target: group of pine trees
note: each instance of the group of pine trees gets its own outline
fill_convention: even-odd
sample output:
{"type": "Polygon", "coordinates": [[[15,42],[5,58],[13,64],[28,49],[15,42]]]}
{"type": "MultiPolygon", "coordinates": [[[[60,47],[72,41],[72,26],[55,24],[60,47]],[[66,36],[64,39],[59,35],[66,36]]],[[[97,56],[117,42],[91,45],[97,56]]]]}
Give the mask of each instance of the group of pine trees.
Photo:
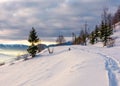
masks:
{"type": "MultiPolygon", "coordinates": [[[[93,31],[90,33],[88,33],[88,30],[87,25],[85,22],[85,27],[83,31],[82,29],[79,35],[80,36],[76,36],[76,34],[74,33],[72,33],[72,43],[75,44],[87,45],[88,39],[90,43],[93,44],[97,43],[98,42],[103,42],[103,46],[107,46],[109,42],[110,43],[114,43],[110,41],[112,40],[112,41],[114,40],[111,37],[111,36],[113,33],[113,29],[112,25],[116,24],[116,23],[120,22],[120,6],[119,6],[115,14],[112,17],[111,13],[109,13],[107,8],[106,7],[103,11],[101,23],[98,25],[96,25],[94,31],[93,31]]],[[[33,57],[35,57],[35,56],[37,52],[38,48],[36,44],[38,41],[39,43],[39,39],[36,32],[34,28],[32,28],[32,30],[30,32],[28,40],[31,44],[27,50],[29,54],[33,57]]],[[[56,41],[60,46],[62,44],[65,43],[65,39],[63,35],[59,35],[56,41]]]]}
{"type": "Polygon", "coordinates": [[[104,46],[106,46],[108,42],[109,43],[114,43],[115,40],[114,39],[110,37],[113,33],[113,28],[114,30],[113,26],[117,23],[120,22],[120,5],[117,10],[113,15],[108,12],[108,9],[105,8],[103,11],[103,13],[101,23],[100,25],[96,25],[95,30],[91,32],[90,37],[90,42],[91,44],[98,43],[96,42],[102,41],[104,46]]]}
{"type": "MultiPolygon", "coordinates": [[[[115,40],[112,38],[111,39],[111,35],[113,34],[113,26],[112,28],[114,17],[110,14],[112,13],[109,13],[107,8],[104,8],[103,11],[101,22],[99,25],[96,25],[94,31],[93,31],[90,33],[88,33],[88,28],[87,28],[85,23],[85,27],[83,31],[82,29],[79,36],[76,36],[73,32],[72,36],[73,40],[73,44],[77,44],[86,45],[88,41],[92,44],[94,44],[98,42],[103,42],[103,46],[107,46],[109,44],[114,42],[110,42],[115,40]]],[[[120,12],[118,10],[117,12],[118,14],[118,11],[120,16],[120,12]]]]}
{"type": "Polygon", "coordinates": [[[103,42],[103,46],[107,46],[107,43],[112,40],[109,40],[113,38],[109,37],[113,34],[112,21],[112,16],[109,12],[108,14],[108,9],[105,8],[103,11],[101,23],[100,25],[96,25],[95,28],[95,30],[91,32],[90,37],[90,43],[93,44],[94,44],[100,41],[103,42]]]}

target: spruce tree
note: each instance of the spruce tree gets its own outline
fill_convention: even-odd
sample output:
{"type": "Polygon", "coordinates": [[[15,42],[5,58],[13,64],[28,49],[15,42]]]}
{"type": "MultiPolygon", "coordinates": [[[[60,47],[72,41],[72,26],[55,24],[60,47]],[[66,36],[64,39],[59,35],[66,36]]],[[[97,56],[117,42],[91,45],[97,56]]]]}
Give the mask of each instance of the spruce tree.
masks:
{"type": "Polygon", "coordinates": [[[104,35],[103,40],[104,46],[106,46],[108,41],[108,37],[110,36],[109,33],[109,28],[106,23],[104,26],[104,35]]]}
{"type": "Polygon", "coordinates": [[[102,19],[101,28],[100,32],[101,32],[100,38],[101,38],[104,45],[105,46],[106,46],[109,40],[108,40],[113,31],[112,26],[112,17],[110,13],[108,13],[108,9],[106,7],[103,11],[102,19]]]}
{"type": "Polygon", "coordinates": [[[103,42],[102,38],[103,40],[105,30],[104,27],[104,22],[102,20],[101,24],[100,33],[100,38],[103,42]]]}
{"type": "Polygon", "coordinates": [[[96,44],[98,41],[99,33],[99,29],[97,25],[95,26],[95,30],[94,34],[95,32],[95,38],[94,36],[95,39],[96,44]]]}
{"type": "Polygon", "coordinates": [[[31,30],[29,35],[28,42],[32,43],[31,44],[28,48],[27,50],[29,54],[30,53],[31,56],[34,57],[35,57],[36,53],[38,49],[38,47],[34,44],[36,43],[40,40],[39,39],[36,32],[34,28],[32,26],[32,30],[31,30]]]}
{"type": "Polygon", "coordinates": [[[90,43],[93,44],[95,43],[95,33],[93,31],[90,36],[90,43]]]}
{"type": "Polygon", "coordinates": [[[108,39],[112,33],[110,28],[108,24],[103,22],[103,20],[101,24],[100,34],[100,38],[102,41],[105,47],[107,45],[108,39]]]}
{"type": "Polygon", "coordinates": [[[113,34],[113,30],[112,23],[112,18],[113,18],[111,14],[108,14],[108,26],[109,32],[109,36],[113,34]]]}

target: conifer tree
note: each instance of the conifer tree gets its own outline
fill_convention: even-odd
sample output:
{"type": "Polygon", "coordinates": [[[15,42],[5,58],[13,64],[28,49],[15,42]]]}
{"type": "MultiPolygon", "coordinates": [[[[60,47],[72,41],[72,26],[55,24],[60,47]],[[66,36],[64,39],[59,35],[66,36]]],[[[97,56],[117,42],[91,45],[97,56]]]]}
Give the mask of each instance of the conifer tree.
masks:
{"type": "Polygon", "coordinates": [[[28,48],[27,50],[29,54],[30,53],[31,56],[34,57],[35,57],[36,53],[38,49],[38,47],[34,44],[36,43],[40,40],[39,39],[36,32],[34,28],[32,26],[32,30],[31,30],[29,35],[28,42],[32,43],[31,44],[28,48]]]}
{"type": "Polygon", "coordinates": [[[111,14],[108,14],[108,26],[109,32],[109,36],[113,34],[113,33],[112,20],[113,18],[111,14]]]}
{"type": "Polygon", "coordinates": [[[95,26],[95,30],[94,34],[95,32],[95,38],[94,36],[95,39],[96,44],[98,41],[99,33],[99,29],[97,25],[95,26]]]}
{"type": "Polygon", "coordinates": [[[112,33],[113,29],[112,31],[112,24],[111,26],[112,21],[112,17],[110,13],[108,13],[108,9],[105,8],[103,11],[102,20],[101,24],[100,37],[102,40],[104,46],[106,46],[108,41],[110,41],[108,39],[112,33]]]}
{"type": "Polygon", "coordinates": [[[109,28],[106,23],[104,26],[104,31],[103,40],[104,46],[106,46],[108,41],[108,37],[110,36],[109,33],[109,28]]]}
{"type": "Polygon", "coordinates": [[[101,24],[100,33],[100,40],[101,38],[101,41],[104,36],[104,22],[102,20],[101,24]]]}
{"type": "Polygon", "coordinates": [[[95,43],[95,33],[93,31],[90,36],[90,43],[93,44],[95,43]]]}

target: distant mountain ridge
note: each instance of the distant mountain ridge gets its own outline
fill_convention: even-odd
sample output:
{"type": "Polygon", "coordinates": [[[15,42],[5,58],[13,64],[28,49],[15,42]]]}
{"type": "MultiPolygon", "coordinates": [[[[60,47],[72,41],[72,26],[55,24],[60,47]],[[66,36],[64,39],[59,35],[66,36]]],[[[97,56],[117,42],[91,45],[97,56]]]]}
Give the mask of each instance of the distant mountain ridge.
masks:
{"type": "MultiPolygon", "coordinates": [[[[0,49],[4,49],[17,50],[26,50],[29,46],[28,45],[18,44],[0,44],[0,49]]],[[[42,50],[43,49],[47,48],[47,45],[43,44],[39,44],[39,46],[42,50]]]]}
{"type": "Polygon", "coordinates": [[[29,47],[27,45],[17,44],[0,44],[0,49],[27,49],[29,47]]]}

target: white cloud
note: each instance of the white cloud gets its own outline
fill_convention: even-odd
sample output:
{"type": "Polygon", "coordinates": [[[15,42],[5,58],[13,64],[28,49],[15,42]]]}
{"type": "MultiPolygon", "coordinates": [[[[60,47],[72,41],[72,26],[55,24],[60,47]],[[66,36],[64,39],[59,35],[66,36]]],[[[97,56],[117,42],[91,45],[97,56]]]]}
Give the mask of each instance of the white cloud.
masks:
{"type": "Polygon", "coordinates": [[[15,30],[3,29],[4,30],[0,30],[0,35],[5,36],[9,36],[19,33],[19,30],[15,30]]]}
{"type": "Polygon", "coordinates": [[[25,8],[17,10],[14,14],[13,12],[13,16],[18,17],[28,17],[32,15],[33,11],[34,10],[36,9],[32,8],[34,9],[30,8],[25,8]]]}
{"type": "Polygon", "coordinates": [[[8,2],[9,1],[14,1],[12,0],[0,0],[0,3],[8,2]]]}
{"type": "Polygon", "coordinates": [[[0,34],[2,35],[6,34],[6,38],[10,38],[7,34],[16,34],[11,32],[17,31],[18,29],[20,34],[17,35],[15,39],[24,37],[23,38],[27,37],[30,30],[33,26],[35,27],[38,32],[40,36],[56,36],[60,31],[64,33],[63,34],[67,35],[66,32],[67,30],[68,34],[71,34],[72,31],[77,32],[78,32],[78,29],[75,28],[80,28],[81,24],[82,24],[86,21],[92,25],[93,27],[100,18],[102,9],[106,1],[104,0],[28,0],[30,1],[22,0],[1,0],[0,3],[0,10],[1,8],[0,15],[0,28],[4,30],[3,32],[4,32],[3,34],[1,31],[0,34]],[[8,32],[6,33],[5,32],[8,32]],[[48,34],[45,34],[46,33],[48,34]]]}

